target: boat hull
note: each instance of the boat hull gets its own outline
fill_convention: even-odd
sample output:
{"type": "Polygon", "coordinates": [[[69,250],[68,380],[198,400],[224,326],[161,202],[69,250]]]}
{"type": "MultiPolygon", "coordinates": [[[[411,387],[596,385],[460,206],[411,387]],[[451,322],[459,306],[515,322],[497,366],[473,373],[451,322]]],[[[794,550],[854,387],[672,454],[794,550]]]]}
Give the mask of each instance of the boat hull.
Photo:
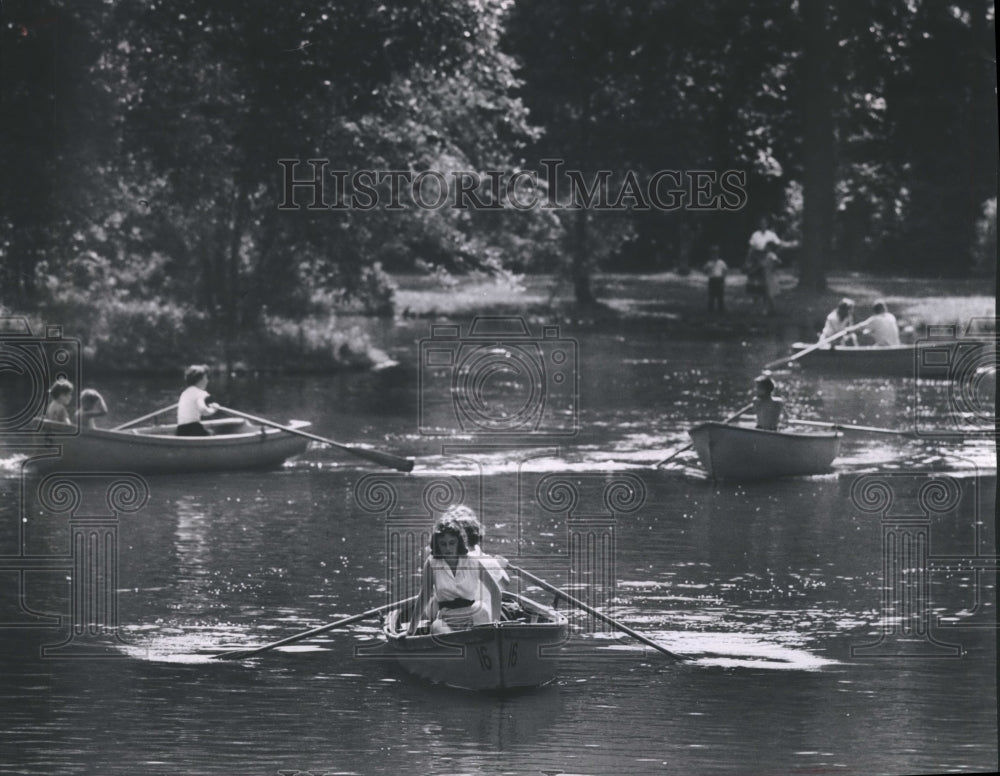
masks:
{"type": "MultiPolygon", "coordinates": [[[[256,426],[242,421],[208,421],[204,424],[218,432],[208,437],[179,437],[174,434],[174,426],[154,426],[125,431],[98,429],[81,429],[77,435],[67,435],[48,423],[24,443],[51,449],[40,456],[29,459],[25,467],[35,471],[119,471],[146,474],[165,474],[270,469],[280,467],[288,458],[301,454],[308,445],[308,439],[273,428],[256,426]]],[[[288,423],[290,428],[305,429],[311,423],[293,420],[288,423]]]]}
{"type": "Polygon", "coordinates": [[[401,637],[400,611],[390,612],[384,628],[385,642],[381,650],[381,655],[393,658],[404,670],[424,680],[461,689],[500,692],[538,687],[552,682],[557,676],[557,660],[553,648],[565,642],[568,636],[568,623],[565,617],[553,610],[519,595],[504,593],[504,602],[516,604],[531,614],[532,621],[513,620],[475,627],[442,635],[420,635],[401,637]]]}
{"type": "MultiPolygon", "coordinates": [[[[962,364],[967,362],[976,365],[991,360],[995,343],[991,341],[967,340],[957,340],[942,342],[926,342],[888,347],[862,346],[854,347],[842,346],[818,348],[797,359],[798,363],[805,367],[831,372],[835,371],[859,375],[901,377],[928,379],[952,379],[965,373],[962,364]]],[[[799,342],[792,345],[793,355],[813,345],[799,342]]]]}
{"type": "Polygon", "coordinates": [[[816,474],[828,471],[839,452],[842,434],[837,432],[823,433],[794,433],[771,431],[713,422],[698,425],[689,432],[699,459],[711,476],[721,479],[750,480],[816,474]]]}

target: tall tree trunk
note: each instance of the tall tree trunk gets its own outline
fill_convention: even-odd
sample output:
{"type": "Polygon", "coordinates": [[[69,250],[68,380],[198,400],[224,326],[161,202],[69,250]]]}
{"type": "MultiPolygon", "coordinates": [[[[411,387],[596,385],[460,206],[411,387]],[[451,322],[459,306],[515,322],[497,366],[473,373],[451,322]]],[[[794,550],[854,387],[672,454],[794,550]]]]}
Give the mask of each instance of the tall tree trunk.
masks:
{"type": "Polygon", "coordinates": [[[573,230],[574,236],[572,254],[571,276],[573,281],[575,298],[578,305],[583,306],[592,306],[596,301],[592,291],[590,273],[590,262],[589,247],[587,239],[587,212],[584,207],[575,212],[573,230]]]}
{"type": "Polygon", "coordinates": [[[803,236],[800,284],[809,291],[822,291],[825,287],[825,272],[829,265],[835,200],[834,190],[835,176],[831,70],[830,65],[833,53],[826,0],[808,0],[800,5],[805,31],[805,41],[803,53],[803,113],[804,185],[803,236]]]}

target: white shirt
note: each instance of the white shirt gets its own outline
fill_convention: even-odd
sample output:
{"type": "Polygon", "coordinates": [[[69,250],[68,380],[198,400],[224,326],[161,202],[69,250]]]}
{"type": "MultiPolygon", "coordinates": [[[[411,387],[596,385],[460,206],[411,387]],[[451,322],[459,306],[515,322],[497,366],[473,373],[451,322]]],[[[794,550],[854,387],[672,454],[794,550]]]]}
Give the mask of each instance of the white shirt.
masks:
{"type": "Polygon", "coordinates": [[[840,319],[838,310],[833,310],[826,318],[824,327],[820,338],[826,339],[842,331],[852,325],[852,317],[849,313],[844,319],[840,319]]]}
{"type": "Polygon", "coordinates": [[[492,556],[487,555],[482,552],[481,547],[478,545],[468,550],[468,557],[473,557],[478,558],[483,567],[488,571],[493,578],[502,589],[509,583],[509,576],[498,560],[492,556]]]}
{"type": "Polygon", "coordinates": [[[434,582],[434,590],[436,601],[441,602],[457,599],[463,599],[473,601],[481,601],[490,612],[492,599],[489,588],[482,584],[480,577],[482,567],[476,558],[460,557],[454,573],[444,558],[430,558],[434,582]]]}
{"type": "Polygon", "coordinates": [[[708,262],[705,266],[705,272],[709,277],[724,278],[728,270],[728,267],[724,260],[720,258],[708,262]]]}
{"type": "Polygon", "coordinates": [[[884,347],[897,346],[901,345],[899,336],[898,325],[895,316],[888,312],[871,316],[868,327],[864,331],[874,339],[874,345],[884,347]]]}
{"type": "Polygon", "coordinates": [[[177,410],[177,424],[181,425],[200,421],[203,415],[210,415],[213,411],[205,404],[209,393],[195,385],[187,387],[182,393],[179,400],[177,410]]]}
{"type": "Polygon", "coordinates": [[[749,246],[755,250],[760,251],[765,251],[771,243],[780,245],[781,241],[774,231],[768,229],[754,231],[749,240],[749,246]]]}

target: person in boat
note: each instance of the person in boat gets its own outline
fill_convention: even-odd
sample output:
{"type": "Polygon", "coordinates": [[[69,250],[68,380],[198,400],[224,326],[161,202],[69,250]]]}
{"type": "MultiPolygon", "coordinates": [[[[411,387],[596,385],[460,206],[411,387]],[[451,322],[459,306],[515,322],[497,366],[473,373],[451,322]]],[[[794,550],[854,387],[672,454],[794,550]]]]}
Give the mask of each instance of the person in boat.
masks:
{"type": "Polygon", "coordinates": [[[704,271],[708,278],[708,309],[710,313],[717,308],[719,313],[725,314],[725,303],[724,299],[725,279],[729,268],[725,261],[721,258],[719,245],[712,245],[710,249],[709,260],[704,267],[704,271]]]}
{"type": "Polygon", "coordinates": [[[203,365],[192,365],[185,370],[185,382],[187,387],[181,394],[177,408],[177,419],[176,436],[210,436],[211,434],[201,422],[202,418],[218,411],[218,405],[208,402],[209,395],[206,389],[208,384],[208,368],[203,365]]]}
{"type": "Polygon", "coordinates": [[[72,421],[67,408],[72,400],[74,389],[73,383],[61,376],[51,386],[49,392],[50,401],[45,412],[45,420],[72,425],[72,421]]]}
{"type": "Polygon", "coordinates": [[[481,523],[473,510],[465,505],[456,505],[447,510],[444,516],[455,520],[465,532],[466,542],[469,557],[479,558],[482,563],[493,577],[500,589],[504,591],[509,583],[509,577],[506,571],[507,562],[505,558],[486,554],[482,549],[483,529],[481,523]]]}
{"type": "Polygon", "coordinates": [[[492,575],[478,557],[469,557],[464,530],[454,519],[443,516],[435,523],[430,542],[431,556],[425,561],[422,572],[420,593],[413,610],[416,614],[412,617],[407,629],[408,636],[417,633],[422,615],[432,601],[436,604],[437,612],[430,625],[431,634],[442,634],[469,627],[497,622],[500,618],[501,592],[492,575]]]}
{"type": "MultiPolygon", "coordinates": [[[[849,298],[842,298],[836,308],[828,314],[820,336],[821,341],[827,339],[854,325],[853,315],[855,303],[849,298]]],[[[853,346],[857,346],[857,339],[855,333],[851,333],[839,338],[835,342],[853,346]]]]}
{"type": "Polygon", "coordinates": [[[84,389],[80,395],[80,409],[77,416],[82,427],[91,428],[95,428],[95,418],[107,415],[108,411],[105,401],[100,393],[94,389],[84,389]]]}
{"type": "Polygon", "coordinates": [[[784,408],[784,402],[780,399],[774,398],[775,383],[768,375],[762,375],[755,380],[756,395],[754,405],[757,420],[756,428],[766,430],[777,430],[784,408]]]}
{"type": "Polygon", "coordinates": [[[873,305],[873,314],[868,320],[868,324],[864,329],[864,333],[870,337],[874,346],[881,347],[893,347],[901,345],[897,320],[894,315],[890,313],[884,300],[877,300],[873,305]]]}

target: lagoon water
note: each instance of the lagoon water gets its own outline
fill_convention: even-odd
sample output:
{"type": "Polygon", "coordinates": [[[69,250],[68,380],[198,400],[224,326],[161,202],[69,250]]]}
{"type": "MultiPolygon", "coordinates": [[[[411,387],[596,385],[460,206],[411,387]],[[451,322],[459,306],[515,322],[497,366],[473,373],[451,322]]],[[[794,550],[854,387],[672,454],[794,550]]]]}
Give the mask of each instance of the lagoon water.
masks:
{"type": "MultiPolygon", "coordinates": [[[[381,336],[397,366],[374,373],[295,378],[240,376],[209,386],[221,403],[275,419],[308,418],[316,433],[416,457],[414,473],[398,475],[317,445],[279,471],[143,478],[149,499],[114,516],[115,588],[109,599],[112,640],[101,658],[74,657],[72,645],[90,645],[86,628],[76,631],[70,516],[21,473],[17,449],[5,449],[0,484],[0,771],[27,774],[225,774],[332,773],[499,774],[898,774],[993,771],[997,766],[995,446],[983,433],[946,437],[948,429],[989,430],[954,401],[953,387],[892,378],[849,378],[794,369],[775,373],[793,415],[895,428],[920,427],[923,437],[849,434],[831,474],[744,485],[709,481],[689,453],[656,470],[650,465],[685,443],[693,421],[725,417],[746,403],[755,371],[801,332],[768,343],[677,341],[649,326],[582,331],[563,325],[568,383],[548,383],[540,436],[501,435],[503,417],[536,400],[504,369],[484,377],[480,419],[495,428],[467,427],[475,407],[456,404],[450,379],[424,361],[430,324],[413,321],[381,336]],[[359,658],[354,650],[377,636],[376,620],[237,663],[210,659],[224,645],[265,643],[384,603],[396,571],[386,549],[394,529],[431,522],[431,509],[458,497],[480,510],[490,549],[612,611],[617,618],[691,660],[681,664],[577,616],[554,685],[505,698],[429,686],[384,663],[359,658]]],[[[156,379],[87,376],[112,404],[111,426],[174,401],[175,388],[156,379]]],[[[105,495],[114,477],[76,478],[82,500],[75,517],[111,514],[105,495]]],[[[537,351],[498,346],[492,361],[552,351],[544,340],[537,351]]]]}

